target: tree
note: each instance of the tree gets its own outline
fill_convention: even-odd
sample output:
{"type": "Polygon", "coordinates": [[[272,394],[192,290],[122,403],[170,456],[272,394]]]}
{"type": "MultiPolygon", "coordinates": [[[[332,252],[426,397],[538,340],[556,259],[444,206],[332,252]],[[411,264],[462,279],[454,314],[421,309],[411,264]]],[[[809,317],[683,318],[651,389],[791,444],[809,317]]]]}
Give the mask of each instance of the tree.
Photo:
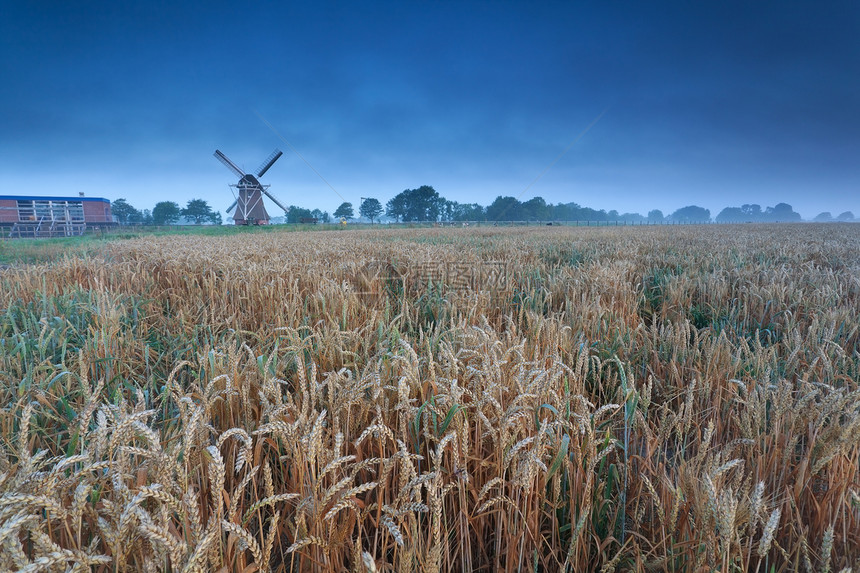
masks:
{"type": "Polygon", "coordinates": [[[488,221],[503,221],[522,220],[522,215],[521,204],[515,197],[506,197],[498,196],[491,205],[486,208],[486,216],[488,221]]]}
{"type": "Polygon", "coordinates": [[[663,222],[664,218],[664,215],[662,211],[658,209],[655,209],[648,212],[647,217],[648,221],[653,222],[663,222]]]}
{"type": "Polygon", "coordinates": [[[450,201],[440,197],[439,208],[439,219],[442,221],[452,221],[454,213],[455,202],[450,201]]]}
{"type": "Polygon", "coordinates": [[[389,217],[406,222],[419,221],[437,221],[445,208],[447,202],[430,186],[425,185],[415,189],[406,189],[387,202],[386,213],[389,217]]]}
{"type": "Polygon", "coordinates": [[[761,206],[757,204],[745,204],[741,206],[741,210],[745,216],[745,221],[752,222],[761,221],[763,217],[761,206]]]}
{"type": "Polygon", "coordinates": [[[201,199],[193,199],[188,201],[187,206],[180,211],[181,216],[189,220],[194,222],[194,224],[199,225],[205,222],[209,222],[215,224],[220,224],[221,220],[220,213],[213,212],[211,208],[205,200],[201,199]]]}
{"type": "Polygon", "coordinates": [[[815,222],[829,222],[833,220],[832,214],[829,212],[822,212],[813,218],[814,223],[815,222]]]}
{"type": "Polygon", "coordinates": [[[801,216],[793,210],[792,206],[786,203],[779,203],[773,207],[769,207],[765,210],[764,219],[768,221],[780,222],[793,221],[801,221],[801,216]]]}
{"type": "Polygon", "coordinates": [[[534,197],[520,205],[523,220],[536,221],[545,220],[550,218],[550,210],[545,200],[541,197],[534,197]]]}
{"type": "Polygon", "coordinates": [[[742,209],[737,207],[726,207],[715,218],[716,222],[721,223],[736,223],[745,221],[746,217],[742,209]]]}
{"type": "Polygon", "coordinates": [[[384,210],[380,202],[374,198],[366,198],[361,204],[359,210],[360,215],[369,219],[373,224],[374,219],[378,219],[382,214],[384,210]]]}
{"type": "MultiPolygon", "coordinates": [[[[138,225],[145,224],[145,220],[147,215],[149,214],[148,210],[143,211],[135,209],[133,213],[131,213],[128,219],[128,223],[138,225]]],[[[151,213],[150,215],[149,215],[151,220],[151,213]]]]}
{"type": "Polygon", "coordinates": [[[333,214],[335,218],[339,218],[352,219],[354,216],[354,212],[353,208],[352,203],[348,202],[344,202],[337,208],[333,214]]]}
{"type": "Polygon", "coordinates": [[[710,222],[710,210],[695,205],[691,205],[678,209],[670,215],[670,220],[681,222],[710,222]]]}
{"type": "Polygon", "coordinates": [[[580,214],[581,206],[574,202],[569,203],[560,203],[550,207],[550,213],[549,217],[554,220],[563,221],[568,221],[581,220],[580,214]]]}
{"type": "Polygon", "coordinates": [[[432,186],[424,185],[420,187],[409,191],[408,196],[409,200],[407,210],[407,216],[405,220],[410,221],[436,221],[439,217],[446,201],[438,193],[432,186]]]}
{"type": "Polygon", "coordinates": [[[311,211],[311,217],[315,219],[319,222],[328,223],[330,219],[330,216],[328,212],[324,212],[317,208],[311,211]]]}
{"type": "Polygon", "coordinates": [[[837,222],[838,221],[848,222],[856,220],[852,212],[850,211],[846,211],[844,212],[839,214],[836,218],[837,222]]]}
{"type": "Polygon", "coordinates": [[[485,220],[485,215],[484,208],[480,205],[476,203],[468,204],[461,204],[456,202],[452,202],[452,220],[457,221],[481,221],[485,220]]]}
{"type": "Polygon", "coordinates": [[[301,223],[303,218],[306,220],[314,218],[314,216],[311,210],[291,205],[288,212],[286,222],[295,224],[297,223],[301,223]]]}
{"type": "Polygon", "coordinates": [[[395,221],[403,221],[406,215],[407,196],[406,198],[405,191],[400,193],[388,201],[386,205],[386,215],[391,218],[395,219],[395,221]]]}
{"type": "Polygon", "coordinates": [[[139,223],[142,219],[142,213],[132,206],[123,198],[119,198],[111,203],[111,212],[113,216],[119,224],[123,225],[131,223],[139,223]]]}
{"type": "Polygon", "coordinates": [[[158,225],[172,225],[179,222],[181,215],[181,208],[177,203],[170,201],[157,202],[152,211],[153,224],[158,225]]]}

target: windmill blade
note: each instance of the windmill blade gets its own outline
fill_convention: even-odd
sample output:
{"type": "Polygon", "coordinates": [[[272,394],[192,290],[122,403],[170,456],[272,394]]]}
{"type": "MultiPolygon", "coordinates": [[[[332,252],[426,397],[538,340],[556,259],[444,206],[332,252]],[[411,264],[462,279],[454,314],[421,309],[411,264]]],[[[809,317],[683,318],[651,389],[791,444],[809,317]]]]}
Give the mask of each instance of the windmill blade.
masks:
{"type": "Polygon", "coordinates": [[[268,191],[266,187],[263,187],[262,190],[265,195],[270,199],[287,214],[289,212],[289,208],[283,206],[283,204],[277,199],[268,191]]]}
{"type": "Polygon", "coordinates": [[[228,213],[234,209],[238,203],[238,199],[236,199],[226,210],[227,214],[228,213]]]}
{"type": "Polygon", "coordinates": [[[219,150],[216,149],[214,156],[239,177],[241,178],[245,176],[245,173],[229,159],[219,150]]]}
{"type": "Polygon", "coordinates": [[[257,178],[262,177],[265,172],[272,166],[283,153],[280,150],[276,149],[263,163],[257,171],[257,178]]]}

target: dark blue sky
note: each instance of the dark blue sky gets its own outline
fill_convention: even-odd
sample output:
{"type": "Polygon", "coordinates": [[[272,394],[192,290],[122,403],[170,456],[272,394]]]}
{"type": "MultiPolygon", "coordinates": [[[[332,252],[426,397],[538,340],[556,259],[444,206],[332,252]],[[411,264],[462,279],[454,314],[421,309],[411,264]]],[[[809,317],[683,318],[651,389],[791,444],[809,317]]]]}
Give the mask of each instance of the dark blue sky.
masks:
{"type": "Polygon", "coordinates": [[[211,156],[216,147],[250,171],[277,146],[286,153],[263,179],[284,203],[332,211],[344,198],[357,205],[363,195],[386,201],[404,189],[429,184],[448,199],[489,204],[498,194],[625,211],[671,210],[693,203],[718,211],[725,206],[787,202],[807,218],[821,211],[860,211],[860,3],[856,2],[475,2],[249,3],[251,7],[213,2],[52,2],[0,0],[0,194],[78,194],[127,199],[138,208],[150,208],[158,201],[203,198],[222,211],[232,200],[232,175],[211,156]],[[275,127],[335,189],[328,187],[256,114],[275,127]],[[569,151],[531,187],[527,188],[575,139],[569,151]],[[605,110],[600,120],[577,141],[577,137],[605,110]]]}

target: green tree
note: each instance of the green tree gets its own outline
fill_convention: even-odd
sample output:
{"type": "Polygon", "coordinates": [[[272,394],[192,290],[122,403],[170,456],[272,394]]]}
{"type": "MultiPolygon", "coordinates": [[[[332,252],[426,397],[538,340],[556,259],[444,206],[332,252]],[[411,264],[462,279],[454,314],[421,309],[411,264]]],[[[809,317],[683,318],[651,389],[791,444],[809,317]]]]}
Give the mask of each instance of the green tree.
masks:
{"type": "Polygon", "coordinates": [[[522,220],[522,204],[515,197],[506,197],[498,196],[491,205],[486,208],[486,218],[490,221],[505,221],[522,220]]]}
{"type": "Polygon", "coordinates": [[[549,217],[554,220],[563,221],[571,221],[580,219],[579,212],[581,208],[577,203],[573,202],[569,203],[560,203],[550,207],[550,213],[549,217]]]}
{"type": "Polygon", "coordinates": [[[302,219],[310,219],[314,217],[313,213],[308,209],[290,205],[287,217],[287,223],[301,223],[302,219]]]}
{"type": "Polygon", "coordinates": [[[395,221],[404,221],[407,213],[407,204],[408,200],[405,191],[400,193],[386,203],[386,215],[391,218],[395,219],[395,221]]]}
{"type": "Polygon", "coordinates": [[[664,215],[662,211],[658,209],[653,210],[649,211],[647,217],[648,221],[655,222],[662,222],[664,219],[664,215]]]}
{"type": "Polygon", "coordinates": [[[388,216],[405,222],[436,221],[445,213],[447,201],[439,195],[432,186],[425,185],[415,189],[406,189],[389,201],[385,212],[388,216]]]}
{"type": "Polygon", "coordinates": [[[188,220],[192,221],[197,225],[207,222],[215,224],[221,224],[221,218],[220,213],[213,212],[211,208],[205,200],[201,199],[193,199],[188,201],[187,206],[180,211],[181,216],[188,220]]]}
{"type": "Polygon", "coordinates": [[[123,225],[131,223],[140,223],[142,219],[142,213],[132,206],[123,198],[119,198],[111,203],[111,212],[113,216],[119,224],[123,225]]]}
{"type": "Polygon", "coordinates": [[[760,205],[756,204],[745,204],[741,206],[741,210],[745,216],[745,220],[748,222],[753,222],[762,220],[763,216],[763,213],[760,205]]]}
{"type": "Polygon", "coordinates": [[[695,223],[708,222],[710,221],[710,212],[708,209],[693,205],[678,209],[670,215],[670,219],[674,221],[695,223]]]}
{"type": "Polygon", "coordinates": [[[742,209],[738,207],[726,207],[715,217],[715,221],[719,223],[742,222],[745,220],[745,215],[742,209]]]}
{"type": "Polygon", "coordinates": [[[321,211],[320,209],[313,209],[311,212],[311,216],[316,219],[320,222],[327,223],[330,221],[330,216],[328,212],[321,211]]]}
{"type": "Polygon", "coordinates": [[[440,196],[432,186],[424,185],[414,190],[413,189],[410,197],[411,201],[407,214],[411,221],[436,221],[442,213],[446,200],[440,196]]]}
{"type": "Polygon", "coordinates": [[[764,214],[764,219],[768,221],[783,222],[799,221],[802,219],[799,213],[797,213],[793,210],[792,206],[786,203],[779,203],[773,207],[767,207],[764,214]]]}
{"type": "Polygon", "coordinates": [[[461,204],[456,202],[452,202],[452,220],[457,221],[481,221],[485,220],[486,216],[484,209],[482,206],[476,203],[468,204],[461,204]]]}
{"type": "Polygon", "coordinates": [[[535,197],[521,204],[522,215],[524,220],[535,221],[545,220],[550,218],[550,210],[544,199],[541,197],[535,197]]]}
{"type": "Polygon", "coordinates": [[[359,210],[360,215],[369,219],[373,224],[374,219],[378,219],[382,214],[384,210],[379,200],[372,198],[366,198],[361,204],[359,210]]]}
{"type": "Polygon", "coordinates": [[[452,201],[441,199],[440,204],[440,212],[439,216],[441,221],[453,221],[456,203],[452,201]]]}
{"type": "Polygon", "coordinates": [[[135,209],[135,211],[129,216],[128,223],[131,224],[138,225],[145,224],[145,220],[148,210],[143,211],[135,209]]]}
{"type": "Polygon", "coordinates": [[[354,216],[354,212],[353,208],[352,203],[348,202],[344,202],[337,208],[333,214],[335,218],[339,218],[352,219],[354,216]]]}
{"type": "Polygon", "coordinates": [[[170,201],[157,202],[152,211],[153,224],[158,225],[172,225],[178,223],[181,217],[181,208],[177,203],[170,201]]]}

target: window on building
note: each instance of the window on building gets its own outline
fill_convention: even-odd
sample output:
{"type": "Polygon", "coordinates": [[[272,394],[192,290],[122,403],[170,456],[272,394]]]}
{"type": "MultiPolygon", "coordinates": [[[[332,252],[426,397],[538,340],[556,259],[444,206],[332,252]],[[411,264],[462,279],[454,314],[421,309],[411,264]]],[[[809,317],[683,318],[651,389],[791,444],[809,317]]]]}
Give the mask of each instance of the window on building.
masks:
{"type": "Polygon", "coordinates": [[[64,202],[63,209],[63,217],[65,221],[77,223],[84,221],[83,203],[80,201],[75,201],[73,200],[64,202]]]}
{"type": "Polygon", "coordinates": [[[35,216],[36,220],[41,221],[48,221],[52,219],[51,201],[45,200],[35,200],[34,203],[35,216]]]}
{"type": "Polygon", "coordinates": [[[18,213],[19,221],[31,221],[35,220],[34,202],[31,200],[17,200],[18,213]]]}
{"type": "Polygon", "coordinates": [[[83,202],[74,200],[18,200],[17,203],[19,221],[48,221],[80,223],[85,221],[83,206],[83,202]]]}

